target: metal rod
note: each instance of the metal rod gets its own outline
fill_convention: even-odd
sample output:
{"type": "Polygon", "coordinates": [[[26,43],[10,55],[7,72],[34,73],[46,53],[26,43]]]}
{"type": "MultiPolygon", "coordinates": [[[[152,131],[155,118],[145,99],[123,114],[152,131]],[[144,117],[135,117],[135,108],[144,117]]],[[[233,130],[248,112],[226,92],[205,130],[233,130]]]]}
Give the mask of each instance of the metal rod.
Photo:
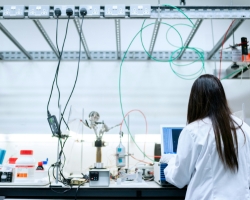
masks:
{"type": "MultiPolygon", "coordinates": [[[[150,55],[152,55],[152,51],[153,52],[156,40],[159,30],[161,22],[161,19],[157,19],[155,22],[154,28],[150,44],[149,51],[148,51],[150,55]]],[[[150,57],[147,58],[150,59],[150,57]]]]}
{"type": "MultiPolygon", "coordinates": [[[[214,45],[214,32],[213,25],[213,21],[211,18],[211,27],[212,37],[213,47],[214,45]]],[[[217,76],[217,65],[215,61],[214,62],[215,67],[214,70],[214,75],[217,76]]]]}
{"type": "MultiPolygon", "coordinates": [[[[57,167],[56,172],[56,184],[58,184],[59,175],[60,161],[61,163],[60,158],[60,137],[58,137],[58,141],[57,154],[57,162],[56,169],[57,167]]],[[[61,105],[59,105],[59,122],[61,118],[61,105]]]]}
{"type": "MultiPolygon", "coordinates": [[[[84,124],[82,124],[82,129],[81,144],[81,160],[80,158],[81,162],[81,172],[83,172],[83,136],[84,128],[84,124]]],[[[82,109],[82,121],[84,121],[84,109],[82,109]]]]}
{"type": "Polygon", "coordinates": [[[80,23],[78,18],[74,18],[74,22],[78,33],[81,38],[82,45],[86,54],[88,59],[91,59],[90,53],[89,51],[85,37],[83,33],[83,31],[81,31],[80,23]]]}
{"type": "Polygon", "coordinates": [[[56,184],[58,184],[58,180],[59,176],[58,178],[59,173],[59,169],[60,157],[59,153],[60,149],[60,140],[59,142],[60,138],[58,136],[58,140],[57,153],[57,157],[58,155],[57,159],[56,172],[56,184]]]}
{"type": "Polygon", "coordinates": [[[34,19],[33,21],[39,30],[41,34],[42,34],[44,38],[47,42],[48,44],[56,55],[58,59],[59,57],[59,56],[58,52],[56,48],[52,42],[50,38],[42,25],[38,19],[34,19]]]}
{"type": "Polygon", "coordinates": [[[210,60],[212,57],[219,49],[222,45],[223,41],[225,43],[229,37],[233,34],[233,32],[237,30],[238,27],[242,24],[244,20],[242,19],[236,19],[228,31],[227,35],[226,36],[225,38],[225,33],[221,38],[209,53],[208,52],[207,60],[210,60]]]}
{"type": "Polygon", "coordinates": [[[203,20],[202,19],[198,19],[195,23],[195,24],[188,37],[184,44],[184,47],[179,55],[178,59],[182,59],[181,58],[185,52],[187,47],[188,47],[196,33],[201,24],[203,20]]]}
{"type": "MultiPolygon", "coordinates": [[[[115,54],[117,53],[114,51],[94,51],[90,53],[95,55],[90,59],[93,61],[115,61],[116,59],[115,54]],[[106,56],[102,56],[105,55],[106,53],[106,56]]],[[[32,61],[56,61],[57,57],[55,56],[54,52],[50,51],[33,51],[32,50],[31,55],[37,55],[35,56],[34,56],[32,61]]],[[[22,55],[19,51],[0,51],[0,54],[2,54],[4,58],[4,61],[8,62],[9,61],[27,61],[26,57],[22,55]]],[[[130,61],[135,61],[142,62],[147,61],[147,54],[143,51],[128,51],[127,53],[128,57],[125,58],[125,60],[130,61]]],[[[156,51],[152,52],[155,58],[159,60],[164,60],[170,58],[167,56],[174,52],[173,51],[169,51],[165,50],[166,51],[156,51]]],[[[64,51],[64,53],[70,55],[70,57],[66,57],[65,56],[64,61],[77,61],[78,59],[79,53],[74,51],[64,51]]],[[[190,55],[186,57],[182,56],[181,60],[177,60],[180,61],[193,61],[197,60],[197,55],[196,53],[192,51],[188,51],[190,55]]],[[[220,60],[220,52],[216,52],[215,57],[213,60],[207,60],[208,51],[204,51],[204,58],[206,61],[210,61],[214,62],[216,60],[220,60]]],[[[232,61],[232,56],[230,51],[227,55],[222,54],[224,55],[221,59],[223,61],[232,61]]],[[[81,60],[86,60],[89,58],[85,57],[81,60]]]]}
{"type": "Polygon", "coordinates": [[[28,59],[32,60],[32,57],[21,45],[11,34],[0,22],[0,31],[1,29],[3,33],[17,46],[20,50],[21,51],[28,57],[28,59]]]}
{"type": "MultiPolygon", "coordinates": [[[[130,145],[129,147],[130,139],[130,135],[128,131],[128,146],[127,144],[128,148],[128,154],[127,158],[128,168],[129,170],[129,163],[130,151],[129,153],[130,147],[129,149],[130,145]]],[[[128,129],[129,127],[129,115],[127,116],[128,120],[128,129]]]]}
{"type": "Polygon", "coordinates": [[[115,24],[116,40],[116,47],[117,55],[117,59],[121,59],[121,37],[120,30],[121,32],[120,25],[120,19],[115,19],[115,24]]]}

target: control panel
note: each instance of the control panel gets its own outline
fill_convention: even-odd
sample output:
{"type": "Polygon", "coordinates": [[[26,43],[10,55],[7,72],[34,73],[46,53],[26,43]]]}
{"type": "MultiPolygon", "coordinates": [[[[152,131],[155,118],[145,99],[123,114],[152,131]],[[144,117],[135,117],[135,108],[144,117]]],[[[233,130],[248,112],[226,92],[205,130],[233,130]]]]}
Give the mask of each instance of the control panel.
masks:
{"type": "Polygon", "coordinates": [[[99,179],[99,172],[97,171],[90,171],[89,177],[90,181],[98,181],[99,179]]]}

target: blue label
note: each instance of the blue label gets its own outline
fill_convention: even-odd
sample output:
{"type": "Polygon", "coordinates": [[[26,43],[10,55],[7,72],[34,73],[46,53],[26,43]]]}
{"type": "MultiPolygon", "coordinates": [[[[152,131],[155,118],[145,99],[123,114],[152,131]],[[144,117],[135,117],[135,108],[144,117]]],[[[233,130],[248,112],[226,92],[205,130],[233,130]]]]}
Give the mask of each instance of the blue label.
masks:
{"type": "Polygon", "coordinates": [[[121,152],[122,150],[122,148],[118,148],[118,152],[121,152]]]}
{"type": "Polygon", "coordinates": [[[122,162],[122,158],[119,158],[118,161],[120,164],[122,162]]]}

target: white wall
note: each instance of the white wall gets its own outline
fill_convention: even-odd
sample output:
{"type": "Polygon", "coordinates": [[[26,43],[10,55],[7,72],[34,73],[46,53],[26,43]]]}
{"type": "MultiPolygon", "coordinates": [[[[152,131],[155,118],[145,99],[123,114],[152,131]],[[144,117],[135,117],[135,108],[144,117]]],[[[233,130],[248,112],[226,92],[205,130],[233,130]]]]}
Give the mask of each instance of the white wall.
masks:
{"type": "MultiPolygon", "coordinates": [[[[0,148],[7,149],[6,157],[17,156],[20,149],[34,149],[37,160],[41,160],[49,157],[51,163],[55,161],[57,144],[56,139],[51,137],[51,132],[47,120],[46,107],[54,74],[58,62],[0,62],[0,148]]],[[[130,114],[130,129],[142,150],[146,139],[146,154],[153,155],[153,146],[155,142],[160,142],[159,131],[160,124],[175,123],[186,123],[187,106],[190,90],[193,80],[188,81],[178,78],[171,70],[168,63],[151,62],[125,62],[122,68],[122,76],[121,87],[123,108],[125,113],[133,109],[139,109],[146,115],[148,124],[148,137],[144,137],[146,128],[143,116],[137,112],[130,114]]],[[[122,118],[118,89],[119,71],[120,62],[99,62],[85,61],[80,63],[80,70],[77,85],[65,115],[67,120],[70,104],[73,110],[70,120],[81,118],[83,108],[85,119],[92,110],[99,111],[102,120],[110,127],[121,122],[122,118]]],[[[87,168],[95,162],[95,148],[91,146],[94,139],[94,132],[86,128],[82,129],[78,119],[69,125],[78,135],[69,139],[65,148],[66,155],[69,157],[66,168],[70,171],[80,171],[87,168]],[[75,142],[83,136],[84,143],[75,142]]],[[[91,21],[86,21],[85,35],[91,50],[115,50],[114,27],[114,21],[91,21]]],[[[29,51],[42,50],[50,50],[37,31],[31,21],[0,20],[29,51]],[[27,32],[32,32],[32,37],[27,40],[27,32]],[[27,29],[20,27],[21,22],[27,29]]],[[[246,107],[246,117],[250,118],[249,105],[250,93],[249,80],[224,80],[223,83],[230,106],[233,111],[240,110],[243,102],[246,107]]],[[[77,62],[62,62],[59,74],[59,82],[61,93],[61,105],[64,106],[71,90],[73,85],[77,66],[77,62]]],[[[114,152],[119,140],[119,128],[115,128],[103,137],[110,145],[103,149],[103,161],[106,166],[115,166],[114,152]]],[[[191,45],[207,50],[212,49],[211,20],[206,20],[191,45]]],[[[122,25],[122,49],[125,50],[128,44],[141,25],[142,20],[134,20],[132,26],[129,21],[123,20],[122,25]]],[[[78,36],[71,20],[70,30],[65,50],[78,50],[78,36]]],[[[216,43],[229,25],[232,20],[214,20],[216,43]]],[[[165,41],[166,27],[161,27],[155,50],[173,50],[165,41]]],[[[7,51],[16,50],[15,46],[11,44],[1,32],[0,35],[0,51],[7,51]]],[[[55,20],[48,21],[44,20],[42,22],[55,44],[55,20]]],[[[248,29],[249,21],[246,21],[235,34],[235,38],[239,39],[242,35],[248,37],[248,29]]],[[[57,101],[57,93],[55,89],[50,106],[51,113],[58,116],[57,101]]],[[[181,73],[190,73],[201,67],[199,62],[188,67],[176,68],[181,73]]],[[[130,143],[131,152],[139,159],[144,158],[134,144],[130,143]]],[[[59,44],[61,46],[66,21],[60,21],[59,44]]],[[[206,73],[213,73],[216,64],[212,62],[205,62],[206,73]]],[[[144,34],[145,43],[148,47],[153,29],[148,29],[144,34]]],[[[139,37],[131,48],[133,50],[142,50],[139,37]]],[[[184,41],[189,32],[185,28],[181,28],[184,41]]],[[[176,34],[170,34],[171,41],[176,41],[176,34]]],[[[221,1],[221,5],[230,5],[230,1],[221,1]]],[[[127,135],[122,140],[127,147],[127,135]]],[[[222,67],[226,68],[231,63],[225,62],[222,67]]],[[[130,158],[131,166],[137,163],[130,158]]],[[[126,127],[123,125],[123,132],[127,133],[126,127]]],[[[172,24],[182,22],[172,20],[172,24]]],[[[229,39],[225,46],[233,42],[229,39]]],[[[8,4],[16,2],[8,1],[8,4]]],[[[30,3],[28,0],[22,3],[30,3]]],[[[74,4],[80,4],[76,0],[74,4]]]]}
{"type": "MultiPolygon", "coordinates": [[[[51,84],[57,63],[41,62],[32,63],[20,62],[5,62],[0,64],[0,128],[1,132],[0,147],[7,149],[7,157],[14,155],[18,155],[19,149],[34,149],[37,159],[43,159],[47,157],[54,162],[55,160],[57,144],[55,139],[51,137],[50,129],[47,122],[46,107],[51,84]]],[[[161,124],[173,123],[181,123],[185,124],[186,120],[187,105],[190,91],[193,81],[188,81],[182,80],[174,75],[170,70],[167,64],[148,62],[126,62],[123,67],[122,74],[122,96],[123,108],[125,113],[133,109],[139,109],[146,114],[148,125],[148,134],[152,135],[146,144],[147,155],[153,155],[153,148],[154,142],[160,142],[159,133],[159,128],[161,124]]],[[[102,120],[106,122],[109,127],[118,124],[122,118],[121,110],[119,105],[118,84],[119,62],[82,62],[76,89],[70,103],[74,107],[70,120],[81,117],[82,108],[84,108],[86,119],[89,112],[95,110],[99,112],[102,120]]],[[[240,110],[243,102],[246,104],[246,108],[249,108],[250,88],[246,86],[249,84],[249,80],[228,80],[223,82],[230,105],[233,111],[240,110]]],[[[59,80],[59,84],[62,92],[62,105],[64,105],[73,83],[74,79],[76,64],[75,62],[63,62],[61,68],[59,80]]],[[[119,128],[110,130],[112,131],[103,138],[110,143],[108,147],[103,148],[103,160],[106,165],[114,165],[115,161],[114,157],[115,149],[119,142],[119,128]]],[[[94,134],[91,130],[84,128],[83,133],[84,137],[83,150],[83,167],[84,169],[94,163],[95,157],[95,148],[91,146],[94,139],[94,134]]],[[[71,156],[70,160],[76,160],[69,163],[71,170],[79,170],[80,166],[81,148],[81,144],[76,142],[73,137],[66,146],[66,153],[71,156]]],[[[140,113],[131,113],[130,120],[130,130],[133,135],[140,135],[144,136],[146,129],[144,119],[140,113]]],[[[51,113],[57,115],[57,94],[55,91],[50,107],[51,113]]],[[[81,127],[79,121],[75,121],[70,124],[74,132],[82,133],[81,127]]],[[[137,158],[142,159],[142,155],[132,143],[131,150],[137,158]]],[[[143,139],[136,139],[142,149],[144,144],[143,139]]],[[[207,63],[206,70],[211,73],[212,64],[207,63]]],[[[133,165],[137,162],[131,159],[130,163],[133,165]]],[[[127,133],[126,127],[123,126],[124,133],[127,133]]],[[[247,117],[249,117],[249,109],[247,109],[247,117]]],[[[66,118],[67,120],[69,110],[67,110],[66,118]]],[[[126,147],[126,141],[126,137],[124,141],[126,147]]]]}

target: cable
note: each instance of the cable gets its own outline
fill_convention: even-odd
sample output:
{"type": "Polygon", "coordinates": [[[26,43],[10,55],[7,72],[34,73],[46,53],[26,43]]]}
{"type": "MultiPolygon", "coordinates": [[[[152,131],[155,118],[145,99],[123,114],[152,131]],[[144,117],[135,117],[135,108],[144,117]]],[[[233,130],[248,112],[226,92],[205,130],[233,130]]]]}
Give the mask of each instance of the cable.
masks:
{"type": "Polygon", "coordinates": [[[237,70],[229,74],[221,79],[219,80],[224,80],[229,78],[230,77],[235,74],[237,74],[243,70],[244,70],[250,67],[250,65],[246,66],[244,66],[244,67],[237,70]]]}
{"type": "MultiPolygon", "coordinates": [[[[56,77],[56,84],[58,92],[58,107],[60,111],[60,92],[60,91],[58,83],[58,76],[60,63],[58,67],[57,66],[56,77]]],[[[59,57],[60,61],[61,60],[63,51],[61,53],[58,46],[58,17],[60,16],[57,16],[56,31],[56,46],[58,51],[59,57]]],[[[61,112],[60,112],[60,116],[61,116],[63,120],[65,125],[66,125],[68,130],[70,130],[69,127],[64,118],[61,114],[61,112]]]]}
{"type": "MultiPolygon", "coordinates": [[[[120,131],[122,131],[122,126],[125,118],[132,112],[138,111],[139,112],[143,115],[145,121],[146,127],[146,137],[148,132],[148,127],[147,120],[145,114],[141,111],[137,109],[133,109],[135,110],[132,110],[127,113],[126,114],[121,123],[120,124],[120,131]]],[[[144,153],[143,154],[145,159],[146,154],[145,153],[145,141],[144,143],[144,153]]],[[[134,141],[134,139],[132,135],[130,135],[133,141],[134,141]]],[[[135,143],[137,147],[139,146],[135,143]]]]}
{"type": "Polygon", "coordinates": [[[58,15],[57,17],[56,30],[56,45],[59,56],[60,58],[60,51],[58,45],[58,15]]]}
{"type": "MultiPolygon", "coordinates": [[[[62,143],[61,138],[59,138],[58,137],[61,148],[61,150],[59,154],[59,162],[56,163],[56,166],[60,169],[58,169],[60,174],[62,178],[62,180],[57,180],[67,186],[69,186],[71,187],[67,190],[63,191],[63,193],[64,193],[68,191],[72,188],[72,185],[68,183],[68,182],[64,176],[63,173],[63,169],[65,165],[66,159],[66,157],[63,150],[68,137],[67,136],[63,144],[62,143]],[[64,162],[62,166],[61,164],[61,158],[62,154],[64,157],[64,162]]],[[[81,37],[83,20],[82,18],[80,34],[79,51],[78,64],[76,77],[74,85],[68,100],[66,104],[62,114],[60,115],[62,116],[60,120],[59,127],[61,130],[61,121],[64,120],[63,117],[65,111],[70,99],[72,95],[77,81],[79,69],[80,62],[81,48],[81,37]]],[[[68,9],[67,10],[68,12],[68,20],[67,25],[65,37],[61,53],[59,51],[60,58],[59,61],[60,64],[60,62],[66,37],[68,28],[68,24],[70,17],[73,13],[72,9],[68,11],[68,9]]],[[[56,79],[56,84],[57,82],[58,75],[59,69],[59,65],[58,65],[55,77],[56,79]]],[[[83,16],[87,14],[87,13],[86,9],[83,10],[83,12],[81,8],[81,15],[83,16]]],[[[60,95],[60,91],[58,86],[59,97],[58,101],[58,105],[59,107],[60,95]]],[[[54,175],[54,171],[55,165],[54,163],[53,172],[53,177],[54,175]]],[[[58,43],[57,42],[57,48],[59,52],[58,43]]],[[[58,23],[57,26],[58,28],[58,23]]],[[[55,192],[57,192],[56,190],[55,192]]]]}
{"type": "MultiPolygon", "coordinates": [[[[169,59],[167,60],[159,60],[153,57],[149,53],[146,49],[143,43],[142,34],[143,27],[146,20],[145,19],[142,25],[140,33],[141,43],[144,50],[147,55],[153,60],[159,62],[169,62],[171,69],[174,73],[175,74],[179,77],[186,80],[189,80],[197,78],[197,76],[201,75],[204,70],[205,72],[204,63],[204,54],[203,50],[199,51],[198,49],[193,47],[183,46],[183,41],[181,35],[177,29],[174,27],[178,25],[183,25],[185,24],[182,24],[170,25],[163,22],[160,23],[163,24],[170,26],[167,32],[166,33],[166,39],[168,43],[172,46],[177,47],[178,49],[172,52],[169,59]],[[172,65],[179,66],[187,66],[192,64],[197,61],[201,61],[202,63],[201,69],[196,72],[196,73],[185,75],[186,74],[181,74],[177,72],[173,69],[172,65]],[[181,54],[184,49],[191,49],[189,50],[196,51],[194,52],[200,56],[197,58],[198,59],[187,64],[177,64],[173,62],[178,59],[180,54],[181,54]],[[180,38],[182,46],[180,47],[178,47],[169,42],[168,37],[169,30],[173,28],[176,31],[180,38]],[[177,53],[177,54],[175,57],[174,55],[177,53]]],[[[185,26],[194,27],[186,24],[185,25],[185,26]]]]}
{"type": "MultiPolygon", "coordinates": [[[[64,47],[67,35],[69,21],[70,17],[68,17],[68,19],[66,29],[65,35],[62,47],[61,53],[59,55],[59,59],[56,71],[52,85],[50,94],[49,99],[47,105],[47,113],[49,113],[49,106],[53,90],[55,81],[56,81],[56,85],[57,83],[57,81],[59,69],[61,61],[61,57],[62,57],[64,47]]],[[[62,115],[61,114],[61,118],[60,122],[63,119],[69,131],[69,128],[62,115]]],[[[56,40],[57,38],[58,28],[58,24],[57,22],[56,31],[56,40]]],[[[60,98],[60,91],[58,86],[59,96],[59,100],[60,98]]],[[[58,52],[59,50],[58,46],[57,44],[58,52]]],[[[57,18],[58,20],[58,17],[57,18]]]]}
{"type": "Polygon", "coordinates": [[[67,192],[72,189],[72,185],[70,188],[68,188],[65,190],[61,192],[54,190],[51,186],[50,176],[49,172],[52,166],[53,168],[53,176],[54,174],[54,170],[55,166],[53,165],[51,165],[48,170],[49,185],[51,190],[52,191],[59,194],[63,194],[67,192]]]}
{"type": "MultiPolygon", "coordinates": [[[[63,111],[62,116],[64,115],[65,111],[70,100],[75,88],[77,81],[79,72],[79,68],[81,56],[81,43],[82,39],[81,37],[82,31],[82,27],[84,16],[82,16],[82,19],[80,29],[79,38],[80,36],[79,45],[79,50],[78,63],[76,76],[74,84],[72,90],[65,106],[63,111]]],[[[61,117],[59,124],[59,127],[61,127],[61,123],[62,119],[61,117]]]]}
{"type": "Polygon", "coordinates": [[[130,155],[132,158],[140,162],[151,165],[152,163],[147,162],[143,160],[138,159],[131,155],[130,155]]]}
{"type": "Polygon", "coordinates": [[[80,187],[86,183],[84,182],[82,183],[77,187],[75,195],[75,200],[77,200],[77,194],[80,187]]]}
{"type": "MultiPolygon", "coordinates": [[[[182,45],[182,46],[178,48],[178,49],[171,53],[170,58],[169,60],[165,60],[165,62],[169,62],[171,70],[179,77],[183,79],[188,80],[193,79],[200,75],[204,70],[205,72],[204,63],[204,53],[199,51],[198,49],[191,47],[183,47],[183,42],[180,34],[177,29],[173,26],[169,24],[162,22],[157,22],[168,26],[172,28],[176,31],[180,38],[182,45]],[[200,70],[195,73],[187,75],[183,75],[179,73],[174,70],[172,65],[173,61],[177,59],[183,49],[190,49],[194,51],[199,57],[199,59],[202,63],[202,68],[201,66],[200,70]],[[177,56],[173,56],[176,54],[177,52],[177,56]]],[[[160,62],[164,62],[164,61],[153,58],[145,48],[142,38],[142,31],[146,28],[150,26],[155,24],[156,23],[151,23],[147,25],[144,26],[145,20],[144,21],[140,30],[136,34],[131,41],[123,56],[120,64],[119,77],[119,93],[120,105],[123,118],[128,131],[133,141],[136,145],[140,152],[153,162],[155,162],[153,160],[146,155],[145,154],[139,147],[136,143],[130,132],[128,125],[125,118],[122,102],[121,87],[121,77],[122,67],[127,54],[130,47],[136,38],[140,33],[142,46],[143,47],[146,54],[153,60],[160,62]]],[[[163,5],[165,6],[169,6],[175,9],[179,12],[180,12],[189,20],[192,25],[193,28],[195,26],[194,25],[190,18],[182,11],[176,7],[175,6],[167,5],[163,5]]]]}

